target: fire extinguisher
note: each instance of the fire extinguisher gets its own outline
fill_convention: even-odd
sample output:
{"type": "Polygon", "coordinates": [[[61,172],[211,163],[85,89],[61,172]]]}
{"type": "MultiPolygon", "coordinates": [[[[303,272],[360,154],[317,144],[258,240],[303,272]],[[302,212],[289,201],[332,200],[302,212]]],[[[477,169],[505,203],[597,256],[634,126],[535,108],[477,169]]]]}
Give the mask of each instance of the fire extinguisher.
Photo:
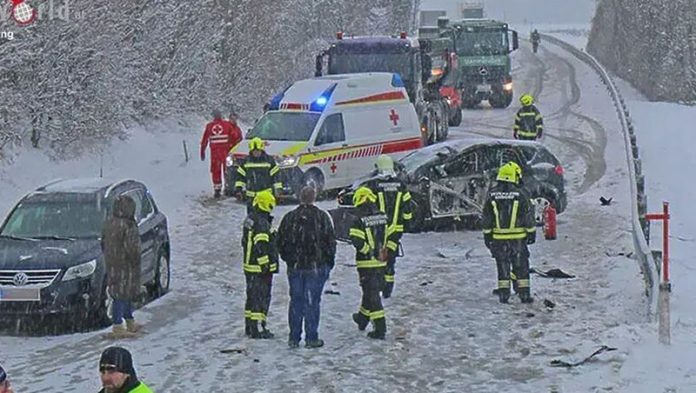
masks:
{"type": "Polygon", "coordinates": [[[556,210],[552,205],[548,205],[544,210],[544,227],[543,227],[545,239],[550,240],[556,239],[557,235],[557,214],[556,210]]]}

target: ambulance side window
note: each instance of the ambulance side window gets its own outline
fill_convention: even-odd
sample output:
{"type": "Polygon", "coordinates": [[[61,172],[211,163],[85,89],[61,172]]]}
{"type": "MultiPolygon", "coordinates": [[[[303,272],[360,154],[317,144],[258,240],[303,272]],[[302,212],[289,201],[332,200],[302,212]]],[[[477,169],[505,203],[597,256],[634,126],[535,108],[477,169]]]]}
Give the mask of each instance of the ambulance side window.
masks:
{"type": "Polygon", "coordinates": [[[318,134],[314,146],[345,141],[345,134],[342,114],[338,113],[337,114],[333,114],[326,117],[318,134]]]}

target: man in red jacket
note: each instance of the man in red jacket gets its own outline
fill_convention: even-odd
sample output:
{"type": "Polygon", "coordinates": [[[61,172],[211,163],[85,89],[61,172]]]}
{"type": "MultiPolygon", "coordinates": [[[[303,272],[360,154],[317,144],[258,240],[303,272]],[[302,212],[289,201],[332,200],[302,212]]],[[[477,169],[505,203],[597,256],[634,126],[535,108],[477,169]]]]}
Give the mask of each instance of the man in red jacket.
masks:
{"type": "Polygon", "coordinates": [[[214,197],[218,199],[221,195],[223,174],[226,169],[226,158],[230,149],[242,140],[242,133],[236,123],[236,117],[232,116],[230,120],[223,120],[220,110],[214,110],[212,114],[214,120],[207,124],[205,130],[200,147],[200,156],[202,161],[205,161],[205,150],[210,143],[211,157],[211,171],[214,190],[214,197]]]}

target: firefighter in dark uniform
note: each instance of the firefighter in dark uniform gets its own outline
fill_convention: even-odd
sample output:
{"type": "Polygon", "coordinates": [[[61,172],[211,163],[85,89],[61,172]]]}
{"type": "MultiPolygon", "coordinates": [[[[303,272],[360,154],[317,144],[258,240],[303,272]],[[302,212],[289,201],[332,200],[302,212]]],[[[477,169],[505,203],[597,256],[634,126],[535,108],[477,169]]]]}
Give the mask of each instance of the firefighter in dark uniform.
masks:
{"type": "Polygon", "coordinates": [[[534,98],[529,94],[523,94],[520,98],[521,107],[516,114],[513,130],[513,135],[515,139],[526,140],[536,140],[542,138],[543,128],[543,118],[539,110],[534,104],[534,98]]]}
{"type": "Polygon", "coordinates": [[[386,282],[381,294],[385,298],[389,298],[393,290],[395,279],[395,264],[400,240],[405,228],[412,218],[411,196],[404,183],[397,178],[394,168],[394,163],[391,157],[387,155],[379,155],[376,164],[376,177],[362,184],[372,190],[377,197],[377,204],[379,211],[387,216],[387,227],[384,242],[388,251],[388,259],[384,278],[386,282]]]}
{"type": "Polygon", "coordinates": [[[362,302],[358,313],[353,314],[352,318],[362,332],[371,320],[375,329],[368,333],[368,337],[375,339],[384,339],[386,331],[385,313],[382,305],[380,293],[384,286],[384,277],[387,257],[387,249],[384,241],[387,228],[387,217],[376,208],[377,197],[368,187],[359,187],[353,197],[353,203],[356,208],[355,218],[348,233],[352,243],[356,250],[356,263],[362,291],[362,302]]]}
{"type": "Polygon", "coordinates": [[[529,253],[527,245],[536,242],[536,225],[530,198],[524,189],[520,187],[521,171],[519,165],[511,161],[501,167],[496,178],[497,182],[490,190],[483,211],[483,231],[485,243],[497,263],[498,281],[497,293],[501,303],[507,303],[510,295],[511,277],[511,266],[516,279],[516,290],[522,303],[531,303],[533,299],[530,292],[529,267],[529,253]]]}
{"type": "Polygon", "coordinates": [[[235,183],[235,196],[239,199],[246,198],[247,202],[247,213],[252,212],[252,203],[256,194],[261,191],[268,191],[275,195],[282,189],[282,184],[278,175],[280,170],[274,159],[265,152],[264,141],[259,138],[254,138],[249,141],[249,154],[239,165],[237,169],[237,175],[235,183]]]}
{"type": "Polygon", "coordinates": [[[272,217],[270,213],[277,203],[271,191],[265,190],[255,194],[252,204],[252,211],[247,217],[243,225],[242,245],[244,253],[243,269],[245,274],[246,280],[245,331],[246,335],[252,338],[272,338],[273,334],[266,328],[266,321],[271,299],[271,291],[273,274],[278,272],[278,256],[274,239],[275,235],[271,228],[272,217]],[[261,321],[261,331],[258,325],[261,321]]]}

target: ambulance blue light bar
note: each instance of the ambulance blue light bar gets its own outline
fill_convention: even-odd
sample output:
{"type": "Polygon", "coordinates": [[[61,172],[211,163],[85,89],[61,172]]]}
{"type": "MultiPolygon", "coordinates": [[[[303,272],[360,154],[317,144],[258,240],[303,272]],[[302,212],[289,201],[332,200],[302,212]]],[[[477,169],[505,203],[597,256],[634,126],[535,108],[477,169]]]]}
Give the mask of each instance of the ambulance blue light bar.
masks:
{"type": "Polygon", "coordinates": [[[394,87],[405,87],[405,86],[401,77],[400,74],[396,73],[394,73],[392,77],[391,84],[394,87]]]}
{"type": "Polygon", "coordinates": [[[337,85],[334,83],[328,88],[316,99],[310,105],[309,110],[313,112],[323,112],[327,104],[330,99],[333,92],[337,85]]]}
{"type": "Polygon", "coordinates": [[[285,88],[280,92],[273,96],[269,102],[269,104],[267,110],[278,110],[280,107],[280,103],[284,97],[284,93],[288,90],[290,86],[288,86],[285,88]]]}

